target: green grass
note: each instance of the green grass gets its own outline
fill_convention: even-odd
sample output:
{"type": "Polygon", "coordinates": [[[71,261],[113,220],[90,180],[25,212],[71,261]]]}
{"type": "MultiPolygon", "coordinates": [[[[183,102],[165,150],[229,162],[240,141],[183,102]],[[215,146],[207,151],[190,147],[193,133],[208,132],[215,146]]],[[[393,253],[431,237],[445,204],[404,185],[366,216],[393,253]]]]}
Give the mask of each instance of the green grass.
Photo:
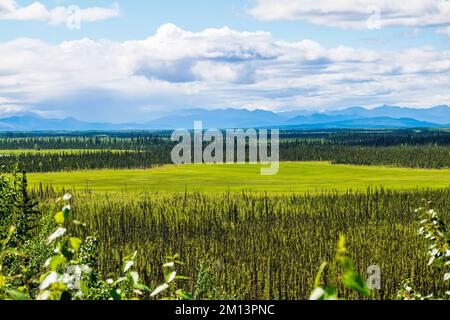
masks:
{"type": "Polygon", "coordinates": [[[192,191],[214,192],[250,190],[280,192],[297,192],[329,190],[345,191],[349,189],[356,190],[363,190],[370,186],[394,189],[435,188],[450,186],[450,170],[431,170],[396,168],[341,165],[333,165],[323,162],[305,162],[299,163],[285,162],[280,164],[280,172],[274,176],[260,176],[260,165],[198,165],[166,166],[145,170],[108,170],[67,172],[36,174],[29,174],[29,184],[36,186],[41,182],[45,185],[52,185],[57,188],[62,187],[82,190],[87,188],[94,191],[145,191],[180,192],[185,190],[192,191]]]}
{"type": "Polygon", "coordinates": [[[42,150],[28,149],[12,149],[8,150],[0,150],[0,155],[9,155],[32,154],[59,154],[63,153],[70,154],[89,153],[93,153],[105,151],[115,152],[119,153],[126,152],[125,150],[110,150],[104,149],[106,150],[96,149],[48,149],[42,150]]]}

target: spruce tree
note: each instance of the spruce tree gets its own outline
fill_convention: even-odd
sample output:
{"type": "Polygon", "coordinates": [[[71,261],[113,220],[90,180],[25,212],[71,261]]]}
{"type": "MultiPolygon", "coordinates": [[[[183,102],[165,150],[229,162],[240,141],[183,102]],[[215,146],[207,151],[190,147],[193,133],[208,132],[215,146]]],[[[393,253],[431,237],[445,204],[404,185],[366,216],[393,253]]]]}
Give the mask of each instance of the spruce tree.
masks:
{"type": "Polygon", "coordinates": [[[16,203],[16,236],[19,241],[24,241],[32,235],[32,231],[37,227],[37,223],[39,218],[39,213],[36,209],[37,203],[29,194],[28,189],[28,183],[25,171],[23,172],[20,181],[17,200],[16,203]]]}

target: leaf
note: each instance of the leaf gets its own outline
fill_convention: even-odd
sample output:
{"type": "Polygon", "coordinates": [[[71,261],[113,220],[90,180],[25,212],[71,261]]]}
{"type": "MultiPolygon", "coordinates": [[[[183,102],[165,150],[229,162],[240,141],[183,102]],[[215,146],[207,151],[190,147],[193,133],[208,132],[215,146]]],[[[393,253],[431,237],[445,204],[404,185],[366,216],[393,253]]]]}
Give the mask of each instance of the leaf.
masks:
{"type": "Polygon", "coordinates": [[[137,284],[139,280],[139,274],[135,271],[131,272],[130,273],[130,277],[132,281],[133,285],[137,284]]]}
{"type": "Polygon", "coordinates": [[[165,279],[166,283],[170,284],[174,279],[175,281],[175,278],[177,274],[177,272],[175,271],[171,271],[173,272],[167,273],[165,275],[165,279]]]}
{"type": "Polygon", "coordinates": [[[82,240],[76,237],[71,237],[70,239],[69,237],[69,242],[72,248],[77,252],[78,252],[80,247],[82,243],[82,240]]]}
{"type": "Polygon", "coordinates": [[[62,211],[59,212],[55,214],[54,218],[55,222],[59,225],[63,225],[65,222],[66,221],[70,219],[70,212],[71,208],[70,205],[66,205],[68,206],[63,207],[62,211]]]}
{"type": "Polygon", "coordinates": [[[134,261],[130,260],[126,261],[125,261],[123,269],[125,273],[134,265],[134,261]]]}
{"type": "Polygon", "coordinates": [[[446,281],[450,280],[450,273],[446,273],[444,276],[444,281],[446,281]]]}
{"type": "Polygon", "coordinates": [[[135,259],[137,255],[137,251],[134,251],[133,254],[131,254],[125,257],[124,260],[135,260],[135,259]]]}
{"type": "Polygon", "coordinates": [[[370,296],[371,292],[364,280],[354,271],[346,271],[343,276],[342,281],[345,285],[351,289],[356,291],[361,294],[365,296],[370,296]]]}
{"type": "Polygon", "coordinates": [[[170,268],[174,267],[175,263],[174,265],[174,262],[169,262],[167,263],[166,263],[162,266],[165,267],[170,268]]]}
{"type": "Polygon", "coordinates": [[[57,273],[53,271],[47,275],[41,283],[39,287],[40,290],[44,290],[48,288],[49,286],[58,281],[58,273],[57,273]]]}
{"type": "Polygon", "coordinates": [[[150,288],[143,284],[137,283],[134,286],[135,288],[140,290],[143,291],[150,292],[151,290],[150,288]]]}
{"type": "Polygon", "coordinates": [[[169,287],[170,286],[166,283],[163,284],[159,286],[151,293],[151,297],[155,297],[156,296],[162,292],[168,289],[169,287]]]}
{"type": "Polygon", "coordinates": [[[47,245],[51,244],[52,242],[58,238],[62,237],[66,232],[67,230],[64,228],[59,227],[47,240],[47,245]]]}
{"type": "Polygon", "coordinates": [[[80,290],[82,291],[85,296],[89,295],[90,291],[90,289],[88,285],[84,280],[80,280],[80,290]]]}
{"type": "Polygon", "coordinates": [[[83,223],[77,220],[73,220],[72,223],[77,227],[79,227],[84,233],[87,229],[87,228],[86,224],[83,223]]]}
{"type": "Polygon", "coordinates": [[[63,207],[62,210],[63,211],[65,215],[69,215],[70,214],[71,206],[69,205],[67,205],[63,207]]]}
{"type": "Polygon", "coordinates": [[[46,264],[50,267],[52,271],[55,271],[59,266],[67,261],[63,256],[59,255],[57,255],[48,260],[48,261],[46,264]]]}
{"type": "Polygon", "coordinates": [[[56,213],[54,217],[55,222],[59,225],[63,225],[65,221],[64,213],[61,211],[57,213],[56,213]]]}
{"type": "Polygon", "coordinates": [[[114,283],[114,285],[117,285],[123,282],[128,280],[128,278],[126,277],[121,277],[117,279],[114,283]]]}
{"type": "Polygon", "coordinates": [[[186,300],[190,300],[192,299],[192,295],[188,293],[187,293],[182,289],[180,289],[176,291],[176,295],[181,298],[186,300]]]}
{"type": "Polygon", "coordinates": [[[51,295],[50,291],[46,291],[48,290],[40,292],[37,296],[36,299],[37,300],[47,300],[50,296],[51,295]]]}
{"type": "Polygon", "coordinates": [[[31,298],[29,296],[22,292],[15,289],[7,289],[5,290],[9,297],[14,300],[22,300],[20,301],[27,300],[31,300],[31,298]]]}
{"type": "Polygon", "coordinates": [[[343,256],[339,258],[339,262],[340,266],[344,269],[345,272],[349,271],[350,273],[354,269],[352,260],[350,258],[343,256]]]}
{"type": "Polygon", "coordinates": [[[327,263],[325,262],[323,262],[320,267],[318,272],[315,278],[315,280],[314,284],[316,288],[319,287],[322,275],[327,265],[327,263]]]}
{"type": "Polygon", "coordinates": [[[309,299],[310,300],[323,300],[326,295],[326,291],[323,288],[319,287],[315,289],[314,290],[311,295],[309,299]]]}
{"type": "Polygon", "coordinates": [[[122,294],[121,296],[122,291],[121,290],[117,288],[118,289],[114,289],[110,291],[110,296],[111,296],[113,300],[119,301],[122,300],[122,294]]]}

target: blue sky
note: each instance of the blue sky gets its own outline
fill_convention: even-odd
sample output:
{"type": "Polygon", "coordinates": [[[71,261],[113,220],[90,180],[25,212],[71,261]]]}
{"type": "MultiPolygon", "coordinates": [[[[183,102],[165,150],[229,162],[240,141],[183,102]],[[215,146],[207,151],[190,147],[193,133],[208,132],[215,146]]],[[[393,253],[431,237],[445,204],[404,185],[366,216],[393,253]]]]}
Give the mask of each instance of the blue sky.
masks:
{"type": "Polygon", "coordinates": [[[116,1],[99,0],[91,1],[43,0],[38,2],[21,0],[0,0],[0,98],[0,116],[32,111],[48,117],[74,116],[81,119],[117,121],[133,121],[149,119],[184,108],[259,108],[277,111],[304,109],[321,110],[357,105],[372,107],[383,104],[423,107],[449,103],[450,39],[450,3],[445,0],[413,1],[405,8],[400,0],[385,1],[376,0],[367,5],[361,0],[343,0],[339,2],[326,0],[238,0],[218,1],[192,0],[140,1],[136,0],[116,1]],[[68,28],[67,23],[78,6],[79,28],[68,28]],[[381,25],[369,25],[372,16],[381,25]]]}
{"type": "MultiPolygon", "coordinates": [[[[221,1],[199,0],[157,0],[143,1],[139,0],[115,1],[104,0],[88,1],[45,0],[41,2],[50,8],[63,5],[76,5],[82,8],[94,6],[109,7],[118,2],[120,8],[120,17],[88,24],[77,30],[51,26],[45,23],[33,21],[0,21],[0,28],[8,32],[0,32],[0,41],[12,40],[18,37],[25,37],[36,38],[56,43],[67,40],[73,40],[85,37],[93,39],[108,39],[122,41],[133,39],[143,39],[154,33],[163,23],[173,23],[186,30],[195,31],[200,31],[207,28],[219,28],[226,26],[238,31],[269,31],[277,38],[292,41],[300,41],[306,38],[320,41],[324,46],[329,47],[337,46],[342,44],[355,47],[396,48],[415,47],[425,45],[432,45],[437,48],[444,49],[449,47],[448,37],[444,35],[435,33],[432,28],[423,28],[419,35],[414,35],[414,31],[407,27],[390,27],[379,30],[356,30],[314,25],[300,20],[288,21],[263,21],[255,19],[246,12],[255,2],[248,0],[233,0],[221,1]]],[[[36,1],[19,1],[22,6],[26,6],[36,1]]]]}

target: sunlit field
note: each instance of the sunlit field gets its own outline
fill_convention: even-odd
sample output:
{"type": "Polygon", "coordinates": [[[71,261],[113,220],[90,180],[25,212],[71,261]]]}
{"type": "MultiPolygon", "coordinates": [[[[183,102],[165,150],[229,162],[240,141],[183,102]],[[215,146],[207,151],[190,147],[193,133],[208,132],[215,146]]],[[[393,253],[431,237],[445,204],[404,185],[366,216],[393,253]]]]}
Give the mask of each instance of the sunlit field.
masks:
{"type": "Polygon", "coordinates": [[[349,190],[363,190],[369,187],[382,187],[392,189],[436,188],[450,186],[450,170],[431,170],[365,166],[335,165],[324,162],[282,162],[278,175],[270,176],[260,176],[261,165],[189,165],[177,166],[169,165],[147,170],[108,170],[29,174],[30,186],[51,185],[56,188],[60,187],[71,188],[79,191],[87,189],[94,191],[145,191],[172,192],[192,191],[213,192],[252,190],[278,192],[312,192],[326,190],[344,191],[349,190]]]}

